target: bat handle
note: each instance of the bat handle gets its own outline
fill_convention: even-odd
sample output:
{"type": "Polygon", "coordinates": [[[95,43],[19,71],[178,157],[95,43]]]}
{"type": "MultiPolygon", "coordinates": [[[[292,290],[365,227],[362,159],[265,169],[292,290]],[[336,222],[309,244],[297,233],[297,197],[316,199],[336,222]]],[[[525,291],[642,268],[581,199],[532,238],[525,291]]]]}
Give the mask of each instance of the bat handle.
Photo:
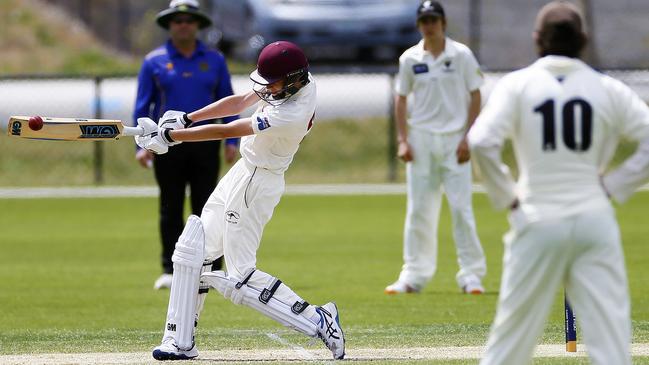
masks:
{"type": "Polygon", "coordinates": [[[137,127],[132,127],[124,126],[121,134],[124,136],[139,136],[144,134],[144,128],[139,126],[137,127]]]}

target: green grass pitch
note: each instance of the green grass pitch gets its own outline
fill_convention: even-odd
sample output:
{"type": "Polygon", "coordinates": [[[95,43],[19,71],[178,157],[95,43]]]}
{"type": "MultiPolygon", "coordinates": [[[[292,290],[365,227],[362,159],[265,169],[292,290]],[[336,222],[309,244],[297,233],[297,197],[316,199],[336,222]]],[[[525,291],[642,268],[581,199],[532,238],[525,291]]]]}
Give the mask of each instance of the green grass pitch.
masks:
{"type": "MultiPolygon", "coordinates": [[[[0,354],[88,352],[148,352],[161,338],[169,291],[153,291],[152,285],[159,272],[156,200],[149,198],[101,199],[0,199],[0,314],[0,354]]],[[[382,289],[397,277],[401,264],[402,233],[406,196],[285,196],[265,230],[258,258],[258,267],[278,277],[311,303],[324,303],[333,299],[338,303],[348,348],[380,348],[484,345],[495,310],[503,251],[501,238],[507,227],[504,214],[493,212],[484,194],[475,194],[474,206],[479,233],[488,259],[488,273],[484,281],[488,293],[481,296],[461,295],[454,279],[457,268],[448,209],[444,207],[440,222],[439,267],[434,278],[421,294],[396,297],[385,296],[382,289]]],[[[322,345],[282,327],[250,309],[236,306],[213,292],[207,298],[197,337],[199,348],[203,350],[280,348],[266,334],[271,332],[308,349],[321,349],[322,345]]],[[[632,299],[633,343],[649,343],[649,261],[646,208],[649,203],[649,193],[637,193],[627,205],[618,207],[618,217],[621,224],[632,299]]],[[[541,342],[558,344],[564,341],[562,296],[558,293],[555,306],[541,342]]],[[[534,364],[586,364],[588,359],[536,359],[534,364]]],[[[476,360],[435,362],[436,363],[470,364],[476,360]]],[[[635,363],[649,363],[649,358],[634,358],[635,363]]]]}

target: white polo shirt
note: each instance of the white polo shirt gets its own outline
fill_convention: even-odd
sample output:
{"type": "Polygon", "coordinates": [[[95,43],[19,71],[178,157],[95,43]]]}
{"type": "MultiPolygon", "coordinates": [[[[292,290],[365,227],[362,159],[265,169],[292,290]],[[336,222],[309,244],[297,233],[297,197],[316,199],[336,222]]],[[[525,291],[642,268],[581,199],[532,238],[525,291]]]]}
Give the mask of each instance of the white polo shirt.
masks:
{"type": "Polygon", "coordinates": [[[270,170],[276,173],[282,173],[287,170],[301,142],[311,128],[313,122],[316,104],[316,91],[315,80],[309,75],[310,83],[301,89],[287,101],[277,106],[270,105],[260,100],[257,110],[251,117],[254,134],[241,139],[240,151],[242,158],[252,165],[270,170]]]}
{"type": "MultiPolygon", "coordinates": [[[[578,59],[556,56],[546,56],[524,69],[508,74],[499,81],[468,136],[472,148],[499,148],[507,138],[512,139],[520,176],[516,185],[498,158],[473,154],[481,169],[488,190],[496,207],[505,207],[517,197],[528,218],[532,221],[566,216],[611,206],[600,181],[600,175],[611,159],[621,137],[639,141],[649,138],[649,107],[627,86],[621,82],[597,72],[578,59]],[[489,163],[480,162],[491,159],[489,163]]],[[[612,194],[629,196],[616,187],[612,194]]],[[[630,177],[620,176],[620,181],[625,182],[630,177]]],[[[639,160],[647,160],[642,155],[639,160]]]]}
{"type": "Polygon", "coordinates": [[[467,118],[470,92],[478,89],[484,82],[482,73],[476,60],[468,47],[447,37],[444,51],[436,58],[428,51],[424,50],[424,44],[423,40],[403,53],[399,60],[399,72],[396,79],[395,91],[398,95],[407,96],[412,93],[413,103],[409,113],[408,124],[412,129],[418,129],[433,133],[447,133],[460,131],[465,128],[467,118]]]}

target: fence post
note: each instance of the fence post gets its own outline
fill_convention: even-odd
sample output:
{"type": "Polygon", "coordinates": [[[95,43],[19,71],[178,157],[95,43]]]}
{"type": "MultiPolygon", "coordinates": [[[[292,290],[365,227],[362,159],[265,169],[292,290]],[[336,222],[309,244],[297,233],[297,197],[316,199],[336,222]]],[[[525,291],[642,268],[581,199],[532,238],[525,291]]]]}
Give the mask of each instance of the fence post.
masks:
{"type": "MultiPolygon", "coordinates": [[[[103,144],[99,141],[94,141],[94,148],[93,159],[94,181],[95,185],[99,185],[103,184],[104,179],[103,172],[103,144]]],[[[94,77],[95,92],[94,101],[95,119],[102,119],[102,115],[101,90],[101,84],[103,80],[100,76],[94,77]]]]}
{"type": "Polygon", "coordinates": [[[471,0],[469,7],[469,47],[475,56],[480,63],[481,57],[481,40],[480,38],[482,29],[481,24],[482,17],[481,10],[481,0],[471,0]]]}
{"type": "Polygon", "coordinates": [[[389,75],[390,81],[390,89],[388,93],[388,103],[389,107],[388,124],[388,152],[388,182],[395,182],[397,178],[397,161],[396,157],[397,152],[396,139],[396,121],[394,115],[394,99],[392,90],[394,85],[394,74],[390,73],[389,75]]]}

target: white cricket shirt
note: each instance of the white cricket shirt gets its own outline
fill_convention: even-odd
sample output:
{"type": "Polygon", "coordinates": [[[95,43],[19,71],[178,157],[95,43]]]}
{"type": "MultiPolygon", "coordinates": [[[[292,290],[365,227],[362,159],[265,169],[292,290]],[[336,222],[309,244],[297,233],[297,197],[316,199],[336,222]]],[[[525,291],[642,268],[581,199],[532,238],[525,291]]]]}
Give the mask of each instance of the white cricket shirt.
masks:
{"type": "Polygon", "coordinates": [[[300,143],[312,126],[316,104],[316,91],[315,80],[309,75],[310,82],[283,104],[276,106],[271,105],[261,100],[257,109],[251,117],[254,134],[241,138],[240,152],[243,158],[252,165],[270,170],[277,173],[282,173],[286,171],[299,147],[300,143]]]}
{"type": "Polygon", "coordinates": [[[467,118],[470,92],[478,89],[483,83],[483,75],[475,58],[469,48],[464,45],[447,37],[444,51],[436,58],[428,51],[424,50],[424,44],[423,40],[403,53],[399,60],[399,71],[396,79],[395,90],[398,95],[407,96],[412,93],[413,102],[409,112],[408,125],[412,128],[434,133],[446,133],[459,131],[465,129],[467,118]]]}
{"type": "Polygon", "coordinates": [[[611,207],[601,183],[600,175],[611,159],[621,136],[637,140],[649,138],[649,108],[632,90],[621,82],[597,72],[578,59],[558,56],[547,56],[538,60],[527,68],[508,74],[499,81],[469,133],[469,143],[476,152],[474,156],[482,171],[486,186],[495,205],[501,208],[508,206],[517,196],[526,215],[530,221],[561,217],[604,207],[611,207]],[[486,153],[490,148],[502,146],[505,138],[512,138],[519,171],[519,178],[516,186],[497,156],[486,153]]]}

